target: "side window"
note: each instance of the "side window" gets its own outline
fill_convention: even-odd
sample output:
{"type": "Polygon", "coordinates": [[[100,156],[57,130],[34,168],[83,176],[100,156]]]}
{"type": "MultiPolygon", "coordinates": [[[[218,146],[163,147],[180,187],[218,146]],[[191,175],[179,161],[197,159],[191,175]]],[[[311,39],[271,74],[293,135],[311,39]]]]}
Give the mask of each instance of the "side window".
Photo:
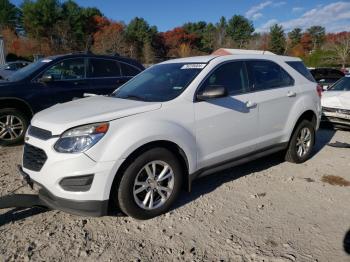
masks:
{"type": "Polygon", "coordinates": [[[211,85],[220,85],[226,87],[230,95],[235,94],[244,93],[248,91],[248,80],[246,70],[245,63],[241,61],[233,62],[227,63],[222,65],[213,72],[205,81],[202,86],[205,87],[211,85]]]}
{"type": "Polygon", "coordinates": [[[140,70],[136,68],[135,67],[122,62],[120,63],[121,67],[123,76],[134,76],[140,73],[140,70]]]}
{"type": "Polygon", "coordinates": [[[294,84],[294,79],[281,67],[277,64],[273,62],[269,61],[250,61],[246,63],[250,66],[249,67],[250,72],[253,79],[253,86],[254,90],[263,90],[276,88],[290,86],[294,84]]]}
{"type": "Polygon", "coordinates": [[[305,66],[303,62],[299,61],[288,61],[286,63],[302,75],[307,79],[313,82],[316,82],[314,78],[310,72],[305,66]]]}
{"type": "Polygon", "coordinates": [[[53,80],[68,80],[81,79],[85,78],[85,65],[84,60],[83,58],[80,58],[76,59],[70,59],[64,60],[56,64],[51,67],[46,71],[43,74],[43,76],[51,76],[53,80]]]}
{"type": "Polygon", "coordinates": [[[120,77],[120,69],[119,64],[118,62],[114,60],[100,59],[93,59],[93,58],[89,60],[89,64],[88,77],[96,78],[109,77],[120,77]]]}

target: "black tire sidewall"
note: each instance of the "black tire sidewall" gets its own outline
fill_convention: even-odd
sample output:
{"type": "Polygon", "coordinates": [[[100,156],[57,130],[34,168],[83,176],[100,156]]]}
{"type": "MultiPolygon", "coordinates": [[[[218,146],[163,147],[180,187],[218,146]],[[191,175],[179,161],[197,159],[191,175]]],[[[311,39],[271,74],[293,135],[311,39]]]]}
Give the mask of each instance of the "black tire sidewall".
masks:
{"type": "Polygon", "coordinates": [[[126,169],[121,179],[118,190],[118,203],[121,210],[126,214],[134,218],[139,219],[149,219],[162,214],[169,210],[171,206],[177,198],[181,190],[183,177],[183,171],[180,162],[172,152],[164,148],[153,148],[143,153],[136,158],[126,169]],[[172,169],[174,173],[174,186],[173,191],[169,199],[160,207],[156,209],[152,210],[147,210],[143,209],[137,205],[134,199],[133,192],[134,182],[138,173],[146,164],[156,160],[165,161],[172,169]]]}
{"type": "Polygon", "coordinates": [[[299,123],[299,124],[294,132],[290,142],[289,149],[292,157],[296,164],[297,163],[302,163],[306,161],[311,156],[315,142],[315,129],[311,122],[307,121],[308,120],[304,120],[299,123]],[[304,156],[300,157],[299,156],[298,157],[296,143],[297,145],[297,139],[299,135],[301,130],[305,127],[309,129],[311,133],[311,145],[309,150],[304,156]]]}
{"type": "Polygon", "coordinates": [[[9,141],[0,139],[0,145],[3,146],[16,145],[24,142],[25,133],[29,125],[29,120],[27,116],[25,114],[18,110],[13,108],[6,108],[4,109],[0,109],[0,116],[6,115],[10,114],[15,116],[19,118],[22,122],[24,126],[24,129],[22,135],[15,139],[9,141]]]}

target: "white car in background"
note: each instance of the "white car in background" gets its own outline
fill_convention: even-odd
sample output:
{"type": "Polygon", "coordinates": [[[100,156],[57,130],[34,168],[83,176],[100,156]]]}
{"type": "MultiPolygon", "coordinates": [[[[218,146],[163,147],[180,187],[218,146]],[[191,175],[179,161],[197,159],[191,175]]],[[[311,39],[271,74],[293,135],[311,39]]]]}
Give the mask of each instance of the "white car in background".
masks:
{"type": "Polygon", "coordinates": [[[319,125],[321,113],[320,97],[321,90],[300,59],[291,57],[253,54],[249,55],[207,56],[186,58],[167,61],[149,68],[122,86],[109,96],[97,96],[56,105],[35,115],[25,139],[22,175],[40,186],[39,197],[49,207],[83,215],[105,215],[109,206],[118,207],[127,215],[140,219],[148,219],[166,212],[180,195],[182,187],[190,189],[191,182],[198,178],[281,150],[288,162],[302,163],[310,157],[315,141],[315,133],[319,125]]]}
{"type": "Polygon", "coordinates": [[[346,127],[350,127],[350,76],[345,76],[338,81],[327,91],[322,94],[321,104],[322,104],[323,113],[322,117],[322,121],[330,123],[335,126],[346,127]]]}

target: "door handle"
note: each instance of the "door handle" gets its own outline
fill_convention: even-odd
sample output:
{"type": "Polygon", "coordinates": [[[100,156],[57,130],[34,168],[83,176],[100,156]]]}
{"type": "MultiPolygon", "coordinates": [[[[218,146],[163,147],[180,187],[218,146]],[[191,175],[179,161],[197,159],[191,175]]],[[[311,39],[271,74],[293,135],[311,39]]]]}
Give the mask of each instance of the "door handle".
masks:
{"type": "Polygon", "coordinates": [[[246,107],[249,108],[253,108],[257,106],[257,103],[251,101],[247,101],[246,103],[246,107]]]}
{"type": "Polygon", "coordinates": [[[288,91],[287,96],[290,97],[295,97],[296,95],[296,93],[292,91],[288,91]]]}

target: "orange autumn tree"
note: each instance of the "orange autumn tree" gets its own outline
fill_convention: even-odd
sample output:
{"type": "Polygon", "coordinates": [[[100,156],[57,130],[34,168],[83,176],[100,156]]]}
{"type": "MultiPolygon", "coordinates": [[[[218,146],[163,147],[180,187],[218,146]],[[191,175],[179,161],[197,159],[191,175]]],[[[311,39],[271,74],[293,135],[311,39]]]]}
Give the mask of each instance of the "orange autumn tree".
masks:
{"type": "Polygon", "coordinates": [[[126,54],[126,43],[125,39],[124,30],[125,26],[121,23],[108,20],[104,18],[97,18],[97,26],[98,30],[96,32],[93,36],[94,43],[92,48],[95,53],[106,54],[114,54],[116,53],[124,55],[126,54]]]}
{"type": "Polygon", "coordinates": [[[198,42],[198,37],[194,34],[190,34],[185,31],[182,27],[178,27],[166,32],[161,34],[165,46],[167,50],[167,55],[170,57],[182,57],[189,56],[195,52],[195,44],[197,40],[198,42]]]}

